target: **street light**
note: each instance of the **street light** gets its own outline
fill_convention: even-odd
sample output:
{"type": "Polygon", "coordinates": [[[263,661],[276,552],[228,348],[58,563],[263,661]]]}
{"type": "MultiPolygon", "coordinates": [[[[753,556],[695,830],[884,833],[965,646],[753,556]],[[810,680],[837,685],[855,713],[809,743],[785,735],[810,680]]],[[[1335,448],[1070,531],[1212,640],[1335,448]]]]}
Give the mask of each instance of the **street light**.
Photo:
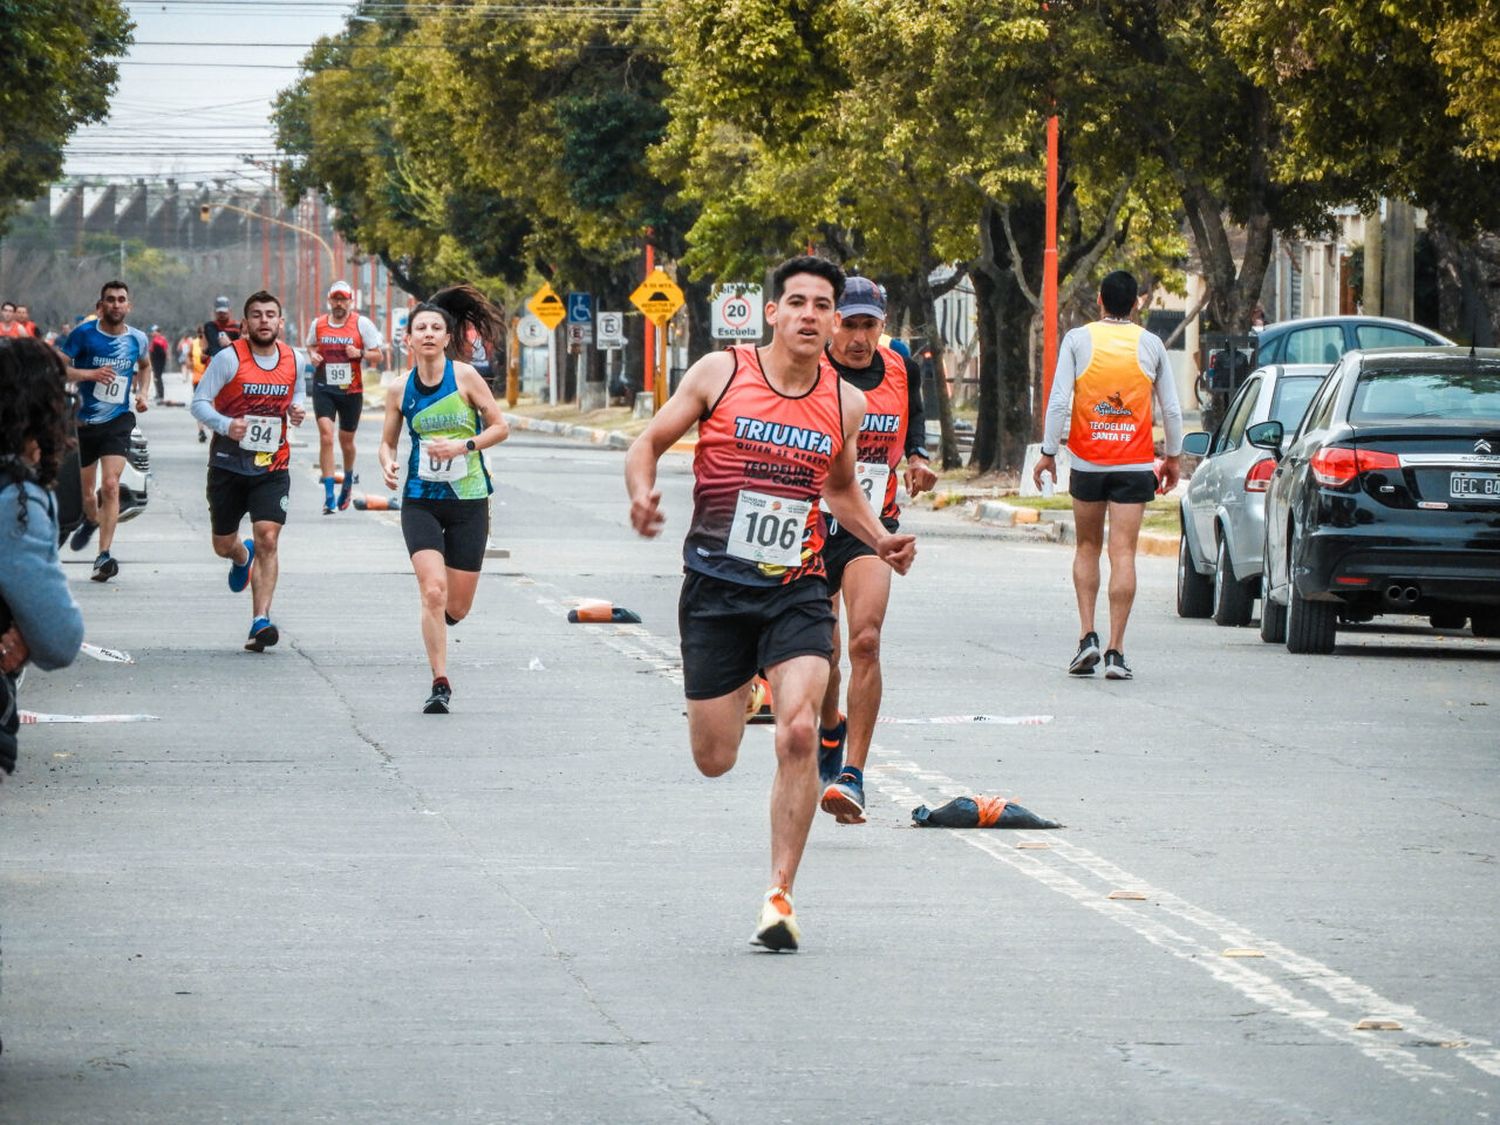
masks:
{"type": "Polygon", "coordinates": [[[215,208],[234,212],[296,231],[311,236],[328,253],[331,273],[336,272],[336,259],[332,247],[318,232],[312,229],[228,203],[217,202],[201,204],[199,210],[200,220],[206,224],[210,221],[215,208]]]}

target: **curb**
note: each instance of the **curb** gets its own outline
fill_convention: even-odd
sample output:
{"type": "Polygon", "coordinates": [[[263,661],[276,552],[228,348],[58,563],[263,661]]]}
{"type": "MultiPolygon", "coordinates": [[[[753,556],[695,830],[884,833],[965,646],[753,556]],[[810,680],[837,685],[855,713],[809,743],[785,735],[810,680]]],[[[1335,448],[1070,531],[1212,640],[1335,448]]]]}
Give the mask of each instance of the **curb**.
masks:
{"type": "MultiPolygon", "coordinates": [[[[998,500],[971,501],[966,507],[970,518],[986,526],[1008,528],[1035,529],[1036,537],[1063,544],[1075,543],[1074,527],[1070,512],[1033,509],[1029,507],[1011,505],[998,500]]],[[[1179,548],[1179,537],[1160,532],[1142,531],[1138,540],[1138,553],[1152,556],[1175,557],[1179,548]]]]}
{"type": "Polygon", "coordinates": [[[577,439],[614,449],[627,450],[633,441],[633,437],[615,432],[503,412],[504,419],[514,430],[526,430],[577,439]]]}

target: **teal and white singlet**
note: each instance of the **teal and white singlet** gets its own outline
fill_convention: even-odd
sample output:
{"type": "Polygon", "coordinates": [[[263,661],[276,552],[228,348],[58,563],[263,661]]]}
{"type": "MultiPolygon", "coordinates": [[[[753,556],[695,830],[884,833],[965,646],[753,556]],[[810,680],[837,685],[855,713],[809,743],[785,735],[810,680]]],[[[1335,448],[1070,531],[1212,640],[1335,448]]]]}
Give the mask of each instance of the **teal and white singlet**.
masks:
{"type": "Polygon", "coordinates": [[[410,499],[437,500],[459,499],[463,500],[484,499],[492,493],[493,488],[482,454],[476,450],[448,460],[433,458],[423,447],[425,442],[440,438],[462,441],[476,436],[481,428],[478,412],[467,402],[457,386],[452,359],[445,362],[442,380],[435,389],[420,383],[415,366],[409,374],[402,400],[402,414],[406,422],[411,445],[403,497],[410,499]]]}

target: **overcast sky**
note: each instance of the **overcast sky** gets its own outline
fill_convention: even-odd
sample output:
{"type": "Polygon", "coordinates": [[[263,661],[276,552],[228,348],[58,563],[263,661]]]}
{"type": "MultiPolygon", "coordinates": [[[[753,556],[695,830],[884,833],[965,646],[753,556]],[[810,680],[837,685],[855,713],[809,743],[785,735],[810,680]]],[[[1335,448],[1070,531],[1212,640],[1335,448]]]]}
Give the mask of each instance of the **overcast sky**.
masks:
{"type": "Polygon", "coordinates": [[[342,0],[155,0],[125,5],[136,24],[135,43],[119,67],[120,79],[108,121],[79,130],[68,147],[64,173],[122,180],[175,178],[185,182],[232,177],[268,183],[268,175],[242,158],[267,160],[274,149],[269,114],[273,96],[296,80],[299,62],[316,37],[339,30],[353,5],[342,0]]]}

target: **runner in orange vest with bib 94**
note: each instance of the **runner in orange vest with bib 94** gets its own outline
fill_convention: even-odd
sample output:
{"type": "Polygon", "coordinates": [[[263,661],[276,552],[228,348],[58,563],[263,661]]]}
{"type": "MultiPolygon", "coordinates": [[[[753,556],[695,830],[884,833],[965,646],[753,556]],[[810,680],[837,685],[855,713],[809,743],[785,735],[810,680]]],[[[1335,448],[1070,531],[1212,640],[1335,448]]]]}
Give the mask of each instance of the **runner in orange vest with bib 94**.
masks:
{"type": "Polygon", "coordinates": [[[1103,319],[1069,331],[1062,342],[1047,408],[1045,431],[1032,477],[1040,489],[1044,472],[1056,481],[1056,453],[1067,425],[1076,544],[1073,577],[1081,628],[1079,647],[1068,668],[1070,675],[1091,675],[1103,656],[1105,679],[1128,680],[1134,675],[1124,659],[1124,636],[1136,589],[1135,557],[1144,507],[1158,491],[1169,492],[1179,480],[1182,443],[1182,417],[1167,353],[1160,339],[1129,320],[1137,302],[1137,283],[1130,273],[1116,270],[1102,280],[1097,300],[1103,319]],[[1108,519],[1110,642],[1101,655],[1095,621],[1106,514],[1108,519]],[[1153,400],[1160,406],[1165,448],[1159,479],[1155,470],[1153,400]]]}

